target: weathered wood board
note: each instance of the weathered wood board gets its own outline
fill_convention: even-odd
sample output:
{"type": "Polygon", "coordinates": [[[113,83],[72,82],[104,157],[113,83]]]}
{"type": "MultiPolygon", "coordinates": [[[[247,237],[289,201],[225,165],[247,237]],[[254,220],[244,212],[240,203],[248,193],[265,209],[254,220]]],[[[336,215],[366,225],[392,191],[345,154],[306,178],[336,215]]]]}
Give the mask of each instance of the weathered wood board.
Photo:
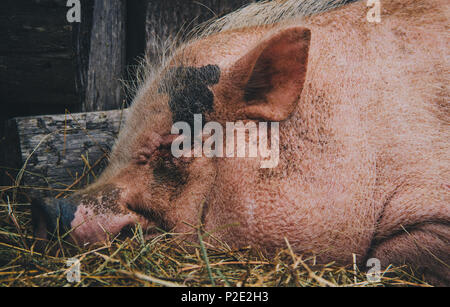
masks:
{"type": "Polygon", "coordinates": [[[24,171],[22,176],[18,173],[18,178],[22,187],[26,190],[26,194],[31,197],[60,196],[64,190],[75,190],[93,181],[107,164],[107,156],[112,147],[120,129],[124,124],[127,110],[114,110],[112,111],[31,117],[16,118],[11,120],[8,125],[10,134],[17,134],[15,138],[19,140],[17,144],[22,167],[24,171]]]}
{"type": "Polygon", "coordinates": [[[93,13],[93,22],[90,45],[89,66],[87,75],[88,81],[84,101],[82,105],[82,111],[87,112],[117,109],[121,107],[123,103],[123,94],[121,80],[125,71],[126,63],[126,1],[122,0],[96,0],[93,13]]]}
{"type": "Polygon", "coordinates": [[[45,0],[41,1],[29,0],[1,0],[0,5],[0,83],[1,104],[5,106],[0,114],[0,118],[6,118],[15,116],[43,112],[58,112],[63,113],[66,108],[73,110],[77,104],[78,100],[75,84],[76,63],[72,46],[72,24],[68,23],[66,19],[67,9],[65,0],[45,0]]]}

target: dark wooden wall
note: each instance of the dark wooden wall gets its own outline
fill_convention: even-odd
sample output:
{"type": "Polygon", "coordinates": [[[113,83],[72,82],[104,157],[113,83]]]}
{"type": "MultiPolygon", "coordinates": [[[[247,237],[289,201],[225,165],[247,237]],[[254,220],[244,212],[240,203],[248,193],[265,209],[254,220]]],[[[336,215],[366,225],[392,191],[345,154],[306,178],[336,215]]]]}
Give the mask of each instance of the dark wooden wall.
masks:
{"type": "MultiPolygon", "coordinates": [[[[13,143],[18,140],[7,140],[7,138],[14,138],[14,135],[4,135],[5,120],[17,116],[24,116],[49,113],[63,113],[66,108],[74,112],[79,111],[79,103],[76,87],[76,69],[75,52],[73,46],[73,29],[66,19],[66,12],[65,1],[9,0],[1,0],[0,5],[0,162],[0,167],[17,167],[18,161],[12,161],[12,157],[16,157],[12,151],[11,147],[4,145],[8,142],[13,143]]],[[[13,171],[3,168],[0,172],[0,180],[4,183],[10,183],[9,176],[6,175],[6,171],[14,175],[13,171]]]]}
{"type": "Polygon", "coordinates": [[[76,109],[78,101],[75,86],[76,70],[72,45],[72,26],[66,21],[66,9],[64,1],[3,0],[0,4],[0,93],[2,107],[2,118],[21,115],[43,114],[47,112],[64,112],[64,108],[76,109]]]}

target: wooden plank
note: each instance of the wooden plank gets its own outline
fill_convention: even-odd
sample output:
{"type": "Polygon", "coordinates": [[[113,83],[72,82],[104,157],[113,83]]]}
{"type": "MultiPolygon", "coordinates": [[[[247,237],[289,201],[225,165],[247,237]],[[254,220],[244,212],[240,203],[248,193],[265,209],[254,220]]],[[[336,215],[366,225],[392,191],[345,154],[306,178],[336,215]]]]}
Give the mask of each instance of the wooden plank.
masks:
{"type": "Polygon", "coordinates": [[[56,196],[62,191],[67,189],[74,190],[92,182],[106,165],[107,156],[113,145],[117,135],[125,120],[127,110],[114,110],[110,111],[61,115],[52,115],[33,117],[14,118],[8,122],[8,133],[12,135],[11,140],[16,139],[15,145],[11,145],[12,151],[19,155],[20,164],[23,168],[23,175],[19,172],[15,174],[29,197],[37,197],[56,196]],[[13,149],[16,145],[20,148],[13,149]]]}
{"type": "Polygon", "coordinates": [[[77,69],[75,78],[76,80],[76,87],[78,95],[78,103],[79,107],[78,111],[80,111],[85,98],[87,88],[88,80],[89,61],[91,38],[92,25],[93,21],[94,0],[83,0],[81,3],[81,23],[76,22],[72,24],[73,32],[73,47],[76,58],[76,67],[77,69]]]}
{"type": "Polygon", "coordinates": [[[51,107],[57,112],[63,112],[67,108],[76,107],[78,100],[75,87],[75,58],[72,47],[72,25],[67,22],[66,17],[67,10],[66,1],[1,0],[0,8],[0,92],[3,103],[8,103],[7,107],[0,113],[0,118],[12,117],[21,114],[36,114],[51,107]]]}
{"type": "Polygon", "coordinates": [[[85,98],[82,107],[82,111],[87,112],[104,110],[119,109],[123,103],[123,93],[121,83],[125,70],[126,64],[126,5],[125,0],[95,0],[93,16],[93,22],[91,36],[88,77],[88,81],[85,98]]]}

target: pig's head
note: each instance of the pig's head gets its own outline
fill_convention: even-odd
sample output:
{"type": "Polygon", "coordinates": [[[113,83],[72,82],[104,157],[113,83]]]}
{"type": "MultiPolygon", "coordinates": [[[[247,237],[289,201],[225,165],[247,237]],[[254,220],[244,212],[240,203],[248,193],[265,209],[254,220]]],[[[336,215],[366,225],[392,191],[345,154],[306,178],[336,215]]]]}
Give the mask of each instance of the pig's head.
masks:
{"type": "Polygon", "coordinates": [[[241,225],[246,223],[242,216],[242,210],[257,201],[252,190],[261,190],[259,202],[267,195],[267,202],[273,202],[276,192],[260,187],[270,185],[268,172],[260,169],[261,157],[243,158],[174,157],[170,146],[176,137],[170,133],[174,122],[182,121],[193,124],[193,114],[201,114],[206,121],[226,122],[243,121],[283,122],[290,118],[297,107],[305,83],[310,42],[310,30],[300,27],[290,27],[278,30],[267,27],[223,33],[196,41],[177,51],[172,61],[164,68],[159,76],[143,85],[134,102],[124,128],[112,152],[109,165],[97,182],[69,198],[57,200],[41,200],[33,202],[33,216],[36,233],[43,237],[59,228],[61,232],[69,230],[73,240],[80,244],[99,242],[139,223],[149,236],[158,228],[186,234],[203,222],[212,228],[220,227],[236,218],[241,225]]]}

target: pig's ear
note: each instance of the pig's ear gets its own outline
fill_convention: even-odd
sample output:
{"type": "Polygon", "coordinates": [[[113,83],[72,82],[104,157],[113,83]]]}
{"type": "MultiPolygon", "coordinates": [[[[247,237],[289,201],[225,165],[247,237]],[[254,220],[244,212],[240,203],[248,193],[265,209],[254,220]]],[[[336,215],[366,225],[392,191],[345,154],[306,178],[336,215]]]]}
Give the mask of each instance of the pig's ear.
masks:
{"type": "Polygon", "coordinates": [[[239,111],[249,118],[262,119],[269,121],[282,121],[290,116],[299,100],[304,85],[307,68],[308,56],[311,34],[309,29],[301,27],[294,27],[280,31],[260,44],[239,60],[233,67],[231,72],[234,79],[244,91],[244,100],[245,106],[239,111]]]}

